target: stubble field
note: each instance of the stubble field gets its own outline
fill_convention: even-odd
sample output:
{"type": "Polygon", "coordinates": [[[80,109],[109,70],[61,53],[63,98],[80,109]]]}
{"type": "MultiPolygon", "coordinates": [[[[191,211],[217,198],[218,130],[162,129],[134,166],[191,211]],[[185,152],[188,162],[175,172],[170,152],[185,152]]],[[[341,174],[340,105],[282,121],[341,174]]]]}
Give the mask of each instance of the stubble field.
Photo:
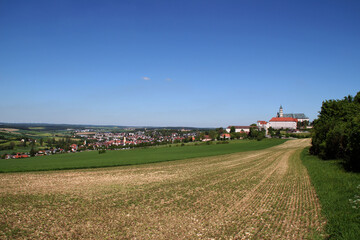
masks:
{"type": "Polygon", "coordinates": [[[37,239],[305,239],[322,237],[324,222],[320,215],[320,205],[305,168],[301,163],[300,153],[303,148],[309,145],[309,139],[288,141],[283,144],[269,149],[210,157],[190,159],[152,164],[99,169],[27,173],[0,174],[0,238],[37,239]]]}

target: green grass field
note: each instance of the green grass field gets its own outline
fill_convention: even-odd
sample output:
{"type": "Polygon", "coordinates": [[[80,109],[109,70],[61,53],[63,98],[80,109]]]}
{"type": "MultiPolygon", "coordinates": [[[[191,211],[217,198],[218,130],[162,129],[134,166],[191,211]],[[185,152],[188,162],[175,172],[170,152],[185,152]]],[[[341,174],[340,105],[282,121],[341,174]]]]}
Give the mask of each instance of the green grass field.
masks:
{"type": "Polygon", "coordinates": [[[326,231],[328,235],[328,239],[345,239],[350,240],[359,239],[360,235],[360,173],[355,173],[347,172],[342,168],[340,160],[330,160],[324,161],[314,156],[309,155],[307,148],[302,153],[301,157],[304,165],[307,167],[313,185],[314,185],[322,207],[322,213],[327,220],[326,231]]]}
{"type": "Polygon", "coordinates": [[[265,139],[261,141],[249,140],[235,141],[229,144],[203,145],[178,147],[156,148],[151,148],[127,150],[108,151],[104,154],[100,154],[96,151],[77,153],[61,154],[57,155],[36,157],[24,159],[0,159],[0,172],[15,172],[34,171],[55,170],[68,169],[91,168],[141,164],[177,160],[191,158],[211,156],[241,152],[265,149],[285,142],[287,140],[277,139],[265,139]]]}

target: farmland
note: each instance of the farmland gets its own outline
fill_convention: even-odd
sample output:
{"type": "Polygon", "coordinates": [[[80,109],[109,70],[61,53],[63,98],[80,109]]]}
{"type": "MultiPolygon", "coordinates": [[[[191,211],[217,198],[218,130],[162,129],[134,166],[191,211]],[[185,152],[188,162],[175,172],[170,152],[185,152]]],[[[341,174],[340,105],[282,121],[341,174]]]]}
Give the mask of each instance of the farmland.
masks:
{"type": "Polygon", "coordinates": [[[141,149],[114,151],[108,151],[104,154],[99,155],[97,151],[92,151],[79,153],[65,154],[61,154],[49,156],[45,156],[23,159],[8,159],[0,160],[0,172],[18,172],[25,171],[48,170],[69,169],[88,168],[130,165],[167,161],[199,157],[212,156],[231,153],[263,149],[283,143],[286,140],[278,139],[264,139],[263,141],[249,140],[237,141],[233,141],[229,144],[224,144],[208,145],[204,144],[200,145],[182,146],[174,147],[154,147],[141,149]]]}
{"type": "Polygon", "coordinates": [[[324,221],[320,215],[320,205],[305,168],[301,163],[300,154],[303,148],[309,145],[309,139],[287,141],[277,146],[261,150],[242,152],[218,156],[213,156],[133,166],[126,166],[110,168],[22,173],[8,173],[0,175],[0,238],[55,239],[177,239],[314,239],[323,237],[324,221]]]}

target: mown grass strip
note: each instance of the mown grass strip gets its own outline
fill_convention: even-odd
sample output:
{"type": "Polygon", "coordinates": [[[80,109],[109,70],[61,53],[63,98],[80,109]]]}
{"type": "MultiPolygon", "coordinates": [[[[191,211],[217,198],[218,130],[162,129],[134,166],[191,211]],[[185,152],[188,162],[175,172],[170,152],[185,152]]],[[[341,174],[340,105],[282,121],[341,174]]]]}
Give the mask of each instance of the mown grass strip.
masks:
{"type": "Polygon", "coordinates": [[[287,140],[279,139],[265,139],[261,141],[251,140],[236,141],[233,143],[225,144],[190,146],[178,147],[152,148],[114,151],[108,151],[104,154],[100,154],[96,151],[77,153],[61,154],[57,155],[36,157],[24,159],[16,159],[0,160],[0,172],[14,172],[37,171],[72,169],[106,167],[141,164],[151,163],[201,157],[213,156],[241,152],[259,150],[271,147],[285,142],[287,140]]]}
{"type": "Polygon", "coordinates": [[[328,235],[327,239],[346,239],[350,240],[359,239],[360,235],[360,173],[345,172],[339,160],[332,160],[324,161],[308,153],[308,148],[305,148],[301,155],[302,161],[308,170],[313,185],[314,185],[322,207],[322,213],[327,220],[326,231],[328,235]]]}

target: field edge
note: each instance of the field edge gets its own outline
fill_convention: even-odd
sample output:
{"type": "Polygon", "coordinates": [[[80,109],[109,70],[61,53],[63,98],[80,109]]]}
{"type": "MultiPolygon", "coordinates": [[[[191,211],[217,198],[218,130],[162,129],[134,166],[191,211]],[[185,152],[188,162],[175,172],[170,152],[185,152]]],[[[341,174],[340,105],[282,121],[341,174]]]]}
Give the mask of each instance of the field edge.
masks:
{"type": "MultiPolygon", "coordinates": [[[[154,155],[159,154],[160,158],[136,161],[134,159],[123,162],[114,162],[113,160],[103,161],[103,158],[108,156],[101,155],[100,157],[95,157],[96,162],[86,163],[82,161],[77,163],[79,155],[89,153],[96,155],[97,151],[69,154],[48,156],[44,156],[26,159],[14,159],[0,160],[0,174],[12,173],[33,172],[55,171],[88,169],[105,168],[140,165],[182,160],[206,157],[219,156],[244,152],[262,150],[280,145],[286,142],[288,140],[278,139],[271,144],[267,143],[270,141],[265,141],[264,146],[242,146],[236,151],[233,150],[226,152],[215,153],[203,152],[196,153],[191,155],[183,154],[185,156],[171,156],[165,159],[161,152],[154,155]],[[49,162],[55,157],[59,158],[64,157],[67,162],[63,161],[64,166],[59,166],[59,161],[53,166],[49,165],[49,162]],[[31,161],[39,166],[31,167],[29,163],[31,161]],[[73,158],[76,160],[70,162],[67,158],[73,158]],[[249,149],[245,149],[242,147],[250,147],[249,149]],[[10,166],[5,166],[7,162],[10,166]]],[[[144,152],[149,150],[154,151],[158,150],[165,151],[171,148],[143,148],[145,149],[136,149],[128,151],[133,155],[139,152],[144,152]]],[[[220,145],[215,144],[213,145],[189,146],[172,148],[170,149],[186,149],[191,147],[195,148],[210,147],[223,147],[220,145]]],[[[115,151],[109,151],[110,152],[105,154],[114,154],[115,151]]],[[[262,141],[254,141],[254,143],[261,143],[262,141]]],[[[116,151],[120,155],[123,153],[116,151]]]]}
{"type": "Polygon", "coordinates": [[[310,177],[311,183],[314,187],[320,202],[322,216],[326,221],[325,229],[326,235],[325,239],[346,239],[350,240],[357,239],[360,235],[360,174],[358,173],[346,172],[341,165],[341,160],[322,160],[315,156],[309,154],[309,146],[301,151],[301,159],[303,164],[306,168],[310,177]]]}

